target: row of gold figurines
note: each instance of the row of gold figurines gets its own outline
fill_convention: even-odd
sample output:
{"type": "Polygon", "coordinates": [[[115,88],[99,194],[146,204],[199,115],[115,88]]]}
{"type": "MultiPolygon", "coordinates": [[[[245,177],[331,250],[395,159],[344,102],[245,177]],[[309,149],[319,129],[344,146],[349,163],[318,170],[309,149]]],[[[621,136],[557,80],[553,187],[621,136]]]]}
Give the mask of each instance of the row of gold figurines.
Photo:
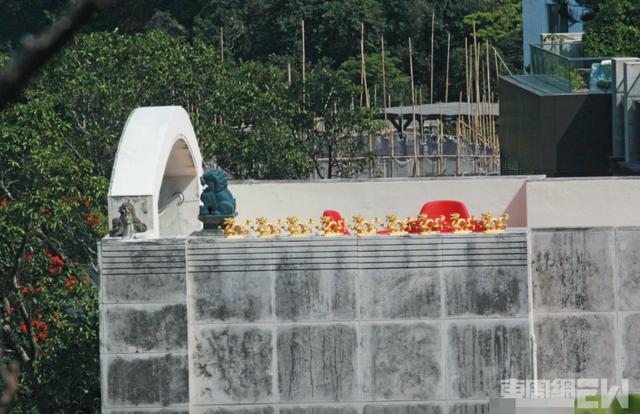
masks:
{"type": "MultiPolygon", "coordinates": [[[[412,216],[403,221],[398,219],[395,215],[386,215],[386,222],[380,229],[376,225],[382,221],[377,217],[370,221],[365,221],[362,215],[353,216],[354,224],[349,224],[346,218],[336,222],[329,216],[322,216],[319,225],[314,228],[322,232],[321,236],[341,236],[349,233],[346,229],[350,229],[357,236],[363,236],[379,234],[399,235],[404,234],[464,233],[479,232],[489,233],[502,232],[507,228],[506,222],[509,218],[508,213],[496,218],[490,213],[482,213],[480,221],[475,215],[468,218],[461,218],[459,214],[453,213],[448,222],[443,214],[434,219],[430,218],[425,214],[420,214],[415,221],[412,216]]],[[[226,237],[240,237],[249,236],[252,230],[257,233],[257,237],[273,237],[278,236],[282,233],[290,237],[312,235],[314,220],[310,219],[306,222],[299,221],[297,217],[288,217],[286,225],[281,218],[273,223],[269,223],[265,217],[258,217],[256,221],[256,226],[252,225],[251,220],[247,220],[244,224],[236,223],[234,218],[226,218],[223,226],[218,227],[226,237]]]]}

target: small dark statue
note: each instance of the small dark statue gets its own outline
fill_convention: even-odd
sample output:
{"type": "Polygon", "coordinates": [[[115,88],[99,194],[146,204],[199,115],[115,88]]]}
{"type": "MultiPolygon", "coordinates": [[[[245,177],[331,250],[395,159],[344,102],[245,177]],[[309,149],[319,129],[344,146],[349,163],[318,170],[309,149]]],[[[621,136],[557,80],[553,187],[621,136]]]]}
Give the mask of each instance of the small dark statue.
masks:
{"type": "Polygon", "coordinates": [[[235,217],[236,201],[228,189],[227,179],[222,170],[211,170],[204,174],[200,179],[203,186],[206,186],[203,191],[200,198],[203,204],[200,208],[200,216],[228,216],[235,217]]]}
{"type": "Polygon", "coordinates": [[[122,239],[134,239],[135,232],[139,232],[141,233],[147,231],[147,226],[138,219],[135,214],[135,210],[132,204],[125,202],[119,208],[120,217],[114,218],[112,221],[112,230],[108,233],[112,237],[122,237],[122,239]]]}

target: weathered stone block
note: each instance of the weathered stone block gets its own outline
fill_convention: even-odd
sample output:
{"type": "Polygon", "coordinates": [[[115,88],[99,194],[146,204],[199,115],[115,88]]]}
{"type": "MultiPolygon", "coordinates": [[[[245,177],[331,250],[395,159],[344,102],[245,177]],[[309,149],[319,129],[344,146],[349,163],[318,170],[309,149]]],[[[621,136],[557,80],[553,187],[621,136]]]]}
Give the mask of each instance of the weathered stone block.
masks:
{"type": "Polygon", "coordinates": [[[195,407],[191,408],[191,414],[275,414],[276,411],[274,406],[266,405],[258,405],[244,406],[238,405],[236,406],[209,406],[195,407]]]}
{"type": "Polygon", "coordinates": [[[270,327],[245,325],[193,326],[193,334],[190,345],[192,377],[191,388],[192,404],[216,404],[273,402],[273,334],[270,327]]]}
{"type": "Polygon", "coordinates": [[[527,266],[526,233],[503,233],[485,234],[479,233],[463,234],[450,234],[442,238],[442,254],[441,259],[444,267],[505,266],[527,266]]]}
{"type": "Polygon", "coordinates": [[[614,310],[614,286],[615,240],[613,231],[589,230],[550,231],[535,231],[531,233],[532,253],[532,277],[534,301],[534,311],[539,312],[548,312],[574,310],[595,311],[614,310]]]}
{"type": "Polygon", "coordinates": [[[456,402],[454,403],[450,403],[448,413],[451,414],[490,414],[489,403],[487,402],[456,402]]]}
{"type": "Polygon", "coordinates": [[[359,406],[355,405],[348,405],[342,404],[340,405],[279,405],[278,410],[280,414],[360,414],[361,410],[359,406]]]}
{"type": "Polygon", "coordinates": [[[357,385],[358,381],[357,342],[357,330],[354,324],[336,324],[328,325],[315,324],[311,325],[278,325],[278,385],[280,402],[355,401],[358,396],[357,385]]]}
{"type": "Polygon", "coordinates": [[[361,324],[361,348],[363,400],[368,401],[393,400],[416,400],[444,398],[444,371],[442,365],[442,348],[440,326],[432,323],[417,322],[411,323],[361,324]]]}
{"type": "Polygon", "coordinates": [[[528,320],[511,320],[507,321],[484,321],[450,322],[448,326],[448,333],[447,366],[449,385],[449,399],[482,399],[493,396],[499,396],[501,380],[510,378],[525,379],[532,377],[532,369],[531,352],[528,320]]]}
{"type": "Polygon", "coordinates": [[[445,282],[445,307],[447,316],[464,317],[474,316],[509,317],[528,317],[528,301],[527,270],[526,266],[506,266],[504,267],[452,267],[443,269],[443,278],[445,282]]]}
{"type": "Polygon", "coordinates": [[[189,414],[189,407],[177,407],[166,409],[167,408],[159,409],[137,409],[115,410],[106,410],[102,412],[105,414],[189,414]]]}
{"type": "Polygon", "coordinates": [[[640,391],[640,313],[619,313],[619,325],[621,341],[621,354],[622,378],[627,378],[629,381],[629,387],[630,391],[636,392],[640,391]]]}
{"type": "Polygon", "coordinates": [[[443,408],[441,404],[435,403],[398,403],[396,404],[366,404],[363,408],[363,414],[443,414],[443,408]]]}
{"type": "Polygon", "coordinates": [[[536,315],[535,320],[536,339],[538,351],[538,377],[545,379],[606,378],[612,385],[616,378],[616,341],[615,314],[601,314],[569,315],[556,314],[548,315],[536,315]]]}
{"type": "Polygon", "coordinates": [[[105,358],[104,362],[106,369],[106,399],[104,403],[106,407],[124,407],[139,406],[162,407],[189,403],[189,379],[187,355],[174,354],[160,355],[156,354],[141,356],[110,356],[105,358]]]}
{"type": "Polygon", "coordinates": [[[265,272],[233,273],[229,272],[211,273],[194,273],[190,275],[190,297],[193,312],[192,321],[199,322],[246,322],[273,321],[272,302],[272,272],[265,272]]]}
{"type": "Polygon", "coordinates": [[[186,304],[177,304],[173,305],[104,305],[104,314],[103,325],[105,330],[104,341],[107,353],[126,353],[187,351],[188,336],[187,331],[187,313],[186,304]]]}
{"type": "Polygon", "coordinates": [[[360,271],[360,311],[362,319],[405,319],[438,318],[441,314],[440,279],[441,269],[437,268],[429,269],[392,269],[387,270],[373,269],[360,271]]]}
{"type": "Polygon", "coordinates": [[[186,303],[186,281],[185,270],[171,274],[148,274],[126,275],[104,275],[101,278],[102,290],[102,301],[105,303],[186,303]]]}
{"type": "Polygon", "coordinates": [[[640,231],[616,231],[616,251],[618,288],[618,300],[619,306],[618,310],[640,310],[640,254],[638,247],[640,244],[640,231]]]}
{"type": "Polygon", "coordinates": [[[279,321],[341,320],[354,319],[356,315],[356,271],[342,270],[303,270],[299,271],[285,271],[276,273],[276,314],[279,321]]]}
{"type": "Polygon", "coordinates": [[[422,269],[437,268],[441,266],[441,239],[437,236],[433,237],[428,237],[413,235],[400,235],[392,237],[369,237],[358,239],[358,265],[359,269],[372,269],[376,270],[385,269],[398,269],[417,268],[422,269]]]}

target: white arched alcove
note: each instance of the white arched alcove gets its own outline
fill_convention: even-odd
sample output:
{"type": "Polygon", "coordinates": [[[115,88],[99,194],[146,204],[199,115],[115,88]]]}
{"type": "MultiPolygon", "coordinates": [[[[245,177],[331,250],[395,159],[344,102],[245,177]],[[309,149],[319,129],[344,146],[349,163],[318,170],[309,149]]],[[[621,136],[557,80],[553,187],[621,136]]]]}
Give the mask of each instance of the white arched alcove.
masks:
{"type": "Polygon", "coordinates": [[[187,235],[202,228],[202,224],[197,218],[199,211],[201,187],[199,178],[202,174],[202,159],[193,128],[187,113],[181,106],[145,107],[134,110],[127,121],[117,149],[109,192],[109,223],[114,218],[119,216],[118,207],[125,202],[130,202],[135,208],[137,217],[147,225],[147,232],[137,235],[138,238],[187,235]]]}

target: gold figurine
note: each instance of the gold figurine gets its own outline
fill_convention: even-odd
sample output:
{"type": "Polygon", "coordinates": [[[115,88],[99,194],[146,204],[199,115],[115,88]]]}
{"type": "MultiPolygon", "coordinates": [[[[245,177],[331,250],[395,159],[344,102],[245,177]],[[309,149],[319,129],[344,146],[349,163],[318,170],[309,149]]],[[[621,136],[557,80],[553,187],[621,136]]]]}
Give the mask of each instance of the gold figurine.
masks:
{"type": "Polygon", "coordinates": [[[428,234],[439,233],[443,227],[443,223],[445,219],[445,215],[441,215],[435,219],[429,219],[427,214],[419,214],[418,217],[418,221],[416,225],[416,229],[420,230],[419,234],[428,234]]]}
{"type": "Polygon", "coordinates": [[[314,221],[315,220],[311,219],[305,223],[299,221],[297,217],[291,216],[293,217],[287,217],[288,226],[282,226],[282,230],[289,232],[289,236],[301,236],[310,235],[312,232],[314,221]]]}
{"type": "Polygon", "coordinates": [[[414,219],[411,217],[403,221],[397,220],[395,215],[386,215],[387,223],[384,227],[387,230],[389,230],[389,234],[393,235],[398,234],[406,234],[408,229],[409,223],[414,219]]]}
{"type": "Polygon", "coordinates": [[[372,222],[365,221],[362,215],[358,215],[353,217],[354,221],[354,226],[348,225],[349,228],[355,232],[357,236],[371,235],[375,234],[378,230],[374,223],[379,223],[381,219],[377,217],[370,221],[372,222]]]}
{"type": "Polygon", "coordinates": [[[251,229],[258,233],[258,237],[273,237],[278,235],[281,230],[277,227],[283,224],[282,218],[276,222],[272,224],[267,222],[267,219],[263,217],[256,218],[257,227],[250,226],[251,229]]]}
{"type": "Polygon", "coordinates": [[[483,225],[484,231],[488,233],[493,232],[503,232],[507,227],[506,221],[509,219],[509,215],[507,214],[502,215],[499,219],[493,217],[491,213],[483,213],[482,217],[484,221],[483,225]]]}
{"type": "Polygon", "coordinates": [[[249,226],[252,222],[249,220],[247,220],[244,225],[236,223],[234,218],[226,218],[224,221],[224,228],[217,227],[223,231],[221,232],[227,236],[225,237],[243,237],[248,234],[249,228],[244,226],[249,226]]]}
{"type": "Polygon", "coordinates": [[[460,218],[460,213],[452,213],[451,216],[451,225],[453,229],[454,233],[468,233],[472,232],[475,225],[474,221],[478,220],[476,216],[472,216],[468,219],[460,218]]]}
{"type": "Polygon", "coordinates": [[[321,216],[321,227],[316,226],[317,229],[324,232],[323,236],[343,236],[343,228],[342,226],[346,225],[346,219],[342,219],[342,225],[338,222],[332,220],[330,216],[321,216]]]}

